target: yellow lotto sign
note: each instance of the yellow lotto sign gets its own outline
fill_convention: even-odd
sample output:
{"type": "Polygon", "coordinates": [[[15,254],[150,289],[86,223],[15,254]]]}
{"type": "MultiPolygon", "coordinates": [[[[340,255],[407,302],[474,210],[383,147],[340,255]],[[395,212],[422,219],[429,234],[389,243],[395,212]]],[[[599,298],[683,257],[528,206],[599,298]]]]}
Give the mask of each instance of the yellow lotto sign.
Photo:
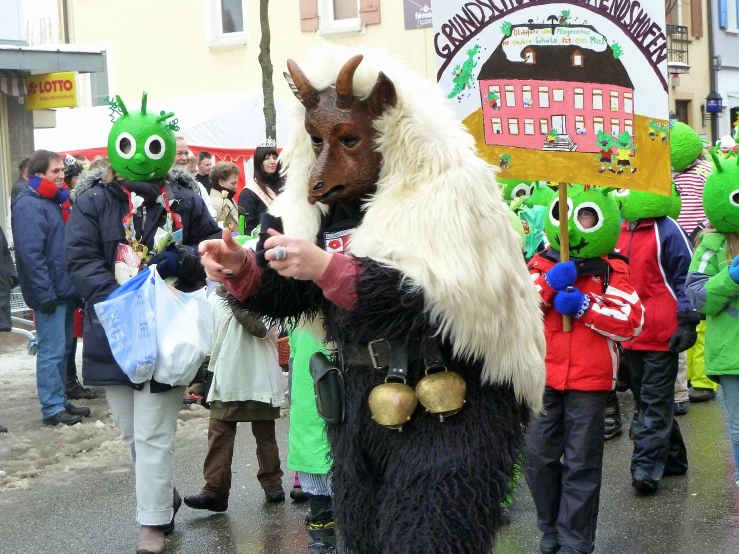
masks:
{"type": "Polygon", "coordinates": [[[28,76],[25,79],[27,92],[25,104],[27,110],[67,107],[77,107],[77,72],[60,72],[28,76]]]}

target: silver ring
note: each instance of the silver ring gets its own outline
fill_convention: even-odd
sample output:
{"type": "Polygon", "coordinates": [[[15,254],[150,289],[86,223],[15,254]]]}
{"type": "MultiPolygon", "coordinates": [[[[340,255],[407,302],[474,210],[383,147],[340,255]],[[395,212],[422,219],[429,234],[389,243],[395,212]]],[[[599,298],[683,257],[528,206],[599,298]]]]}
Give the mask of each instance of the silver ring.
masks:
{"type": "Polygon", "coordinates": [[[279,245],[273,248],[274,261],[283,261],[287,258],[288,254],[286,246],[279,245]]]}

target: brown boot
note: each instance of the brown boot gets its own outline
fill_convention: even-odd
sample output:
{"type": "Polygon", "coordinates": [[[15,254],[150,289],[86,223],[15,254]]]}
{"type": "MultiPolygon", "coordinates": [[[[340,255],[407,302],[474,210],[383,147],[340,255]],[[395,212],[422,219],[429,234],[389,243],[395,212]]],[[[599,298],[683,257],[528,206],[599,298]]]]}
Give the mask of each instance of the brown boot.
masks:
{"type": "Polygon", "coordinates": [[[164,533],[162,529],[158,527],[148,526],[140,526],[139,543],[137,546],[136,554],[164,554],[165,550],[164,533]]]}

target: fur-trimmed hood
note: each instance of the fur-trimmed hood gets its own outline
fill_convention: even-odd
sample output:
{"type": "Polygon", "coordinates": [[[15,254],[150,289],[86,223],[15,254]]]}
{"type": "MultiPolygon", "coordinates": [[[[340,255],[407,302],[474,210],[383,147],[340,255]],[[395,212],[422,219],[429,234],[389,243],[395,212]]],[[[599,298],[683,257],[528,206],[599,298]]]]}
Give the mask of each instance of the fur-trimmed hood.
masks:
{"type": "MultiPolygon", "coordinates": [[[[412,284],[424,290],[429,318],[453,344],[456,357],[484,360],[483,383],[512,383],[517,396],[537,411],[541,408],[545,379],[545,344],[539,300],[522,257],[519,237],[515,234],[495,178],[496,169],[477,156],[473,138],[456,118],[434,84],[386,56],[372,51],[359,51],[365,56],[354,76],[353,89],[356,96],[367,97],[382,70],[396,86],[399,102],[375,121],[377,149],[384,157],[376,194],[366,203],[364,220],[351,237],[349,251],[356,256],[368,257],[402,272],[412,284]]],[[[304,131],[304,107],[295,100],[292,111],[294,130],[281,156],[286,175],[285,192],[272,204],[271,213],[282,218],[286,234],[315,240],[326,205],[307,203],[307,181],[315,159],[309,135],[304,131]]],[[[314,87],[320,91],[334,84],[340,69],[356,51],[329,45],[310,54],[300,66],[314,87]]]]}
{"type": "MultiPolygon", "coordinates": [[[[100,168],[97,169],[84,171],[79,175],[77,183],[75,187],[70,193],[70,200],[74,203],[76,197],[97,184],[102,182],[107,170],[100,168]]],[[[194,176],[187,171],[179,168],[172,168],[169,172],[167,178],[171,183],[180,185],[193,191],[200,194],[199,185],[194,176]]]]}

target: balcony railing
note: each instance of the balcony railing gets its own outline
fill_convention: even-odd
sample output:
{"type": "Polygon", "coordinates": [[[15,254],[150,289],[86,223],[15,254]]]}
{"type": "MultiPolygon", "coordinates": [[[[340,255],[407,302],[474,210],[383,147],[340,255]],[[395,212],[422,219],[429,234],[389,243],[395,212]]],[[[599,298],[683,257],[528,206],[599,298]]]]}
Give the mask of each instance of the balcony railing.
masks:
{"type": "Polygon", "coordinates": [[[687,26],[667,25],[668,51],[668,70],[669,74],[689,73],[690,68],[689,59],[689,45],[690,43],[687,26]]]}

